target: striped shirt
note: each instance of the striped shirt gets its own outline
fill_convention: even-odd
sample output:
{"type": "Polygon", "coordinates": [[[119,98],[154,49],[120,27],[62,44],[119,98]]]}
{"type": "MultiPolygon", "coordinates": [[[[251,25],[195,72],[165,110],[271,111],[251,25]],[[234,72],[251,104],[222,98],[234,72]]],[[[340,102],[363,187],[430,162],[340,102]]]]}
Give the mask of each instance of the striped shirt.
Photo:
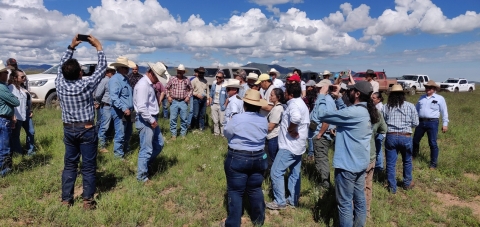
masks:
{"type": "Polygon", "coordinates": [[[416,127],[419,123],[418,114],[413,104],[405,101],[401,107],[389,108],[389,105],[387,104],[382,107],[382,113],[386,123],[387,123],[388,128],[387,132],[410,133],[412,133],[412,128],[416,127]]]}
{"type": "Polygon", "coordinates": [[[106,70],[107,62],[103,51],[98,51],[98,61],[95,72],[91,76],[76,80],[66,80],[63,75],[61,66],[69,59],[71,59],[73,55],[73,50],[68,49],[63,56],[60,63],[60,67],[58,67],[58,73],[55,82],[56,90],[58,97],[60,100],[60,104],[62,111],[62,119],[64,123],[71,123],[92,122],[94,119],[94,99],[93,94],[95,90],[106,70]]]}
{"type": "Polygon", "coordinates": [[[191,96],[192,94],[192,87],[191,83],[189,79],[183,76],[183,79],[179,79],[178,76],[176,77],[172,77],[168,83],[167,84],[166,89],[168,92],[169,97],[170,97],[174,99],[184,99],[191,96]]]}

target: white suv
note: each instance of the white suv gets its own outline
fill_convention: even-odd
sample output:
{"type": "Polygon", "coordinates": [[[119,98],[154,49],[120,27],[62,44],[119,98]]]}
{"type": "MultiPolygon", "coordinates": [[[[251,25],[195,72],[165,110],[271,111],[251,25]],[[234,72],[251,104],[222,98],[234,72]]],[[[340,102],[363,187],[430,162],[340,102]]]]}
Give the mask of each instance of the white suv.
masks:
{"type": "MultiPolygon", "coordinates": [[[[59,107],[55,84],[55,79],[57,76],[58,71],[58,67],[62,67],[58,64],[40,74],[36,74],[28,75],[29,81],[29,85],[30,93],[32,97],[32,102],[35,103],[45,104],[46,107],[59,107]]],[[[91,76],[95,70],[97,63],[96,61],[87,61],[83,62],[78,62],[82,65],[82,69],[84,72],[83,77],[91,76]]]]}

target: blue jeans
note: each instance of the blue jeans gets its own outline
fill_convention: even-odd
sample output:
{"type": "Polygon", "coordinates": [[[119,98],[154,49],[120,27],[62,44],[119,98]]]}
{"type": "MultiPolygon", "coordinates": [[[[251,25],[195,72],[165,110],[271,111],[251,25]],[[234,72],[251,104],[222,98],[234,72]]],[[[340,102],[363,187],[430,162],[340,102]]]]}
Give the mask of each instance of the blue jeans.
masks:
{"type": "MultiPolygon", "coordinates": [[[[152,128],[150,123],[146,121],[137,113],[135,126],[139,132],[140,142],[140,149],[138,159],[137,180],[144,182],[148,180],[148,173],[151,165],[155,159],[160,153],[162,150],[164,145],[163,136],[162,137],[160,126],[158,126],[154,129],[152,128]]],[[[157,122],[157,116],[154,116],[154,117],[157,122]]]]}
{"type": "Polygon", "coordinates": [[[98,136],[99,140],[99,148],[105,148],[107,139],[107,132],[110,126],[110,124],[112,117],[111,110],[111,106],[102,106],[100,109],[100,116],[101,116],[99,124],[99,132],[98,136]]]}
{"type": "Polygon", "coordinates": [[[193,102],[194,104],[193,97],[194,96],[190,96],[188,107],[188,124],[190,127],[192,123],[192,119],[194,114],[194,109],[193,109],[194,107],[193,102]]]}
{"type": "Polygon", "coordinates": [[[5,175],[10,171],[11,171],[12,165],[12,156],[10,148],[10,138],[9,140],[11,133],[11,124],[10,126],[11,121],[4,118],[0,117],[0,176],[4,176],[5,175]]]}
{"type": "Polygon", "coordinates": [[[334,172],[335,178],[335,189],[337,204],[339,215],[339,227],[365,226],[367,213],[366,209],[365,188],[365,170],[357,173],[353,173],[342,169],[336,168],[334,172]]]}
{"type": "Polygon", "coordinates": [[[200,130],[204,130],[205,128],[205,121],[207,97],[202,98],[204,99],[199,99],[195,97],[193,99],[193,122],[191,122],[192,129],[193,128],[198,126],[200,130]]]}
{"type": "Polygon", "coordinates": [[[412,178],[412,142],[411,137],[400,135],[387,134],[385,144],[386,166],[386,170],[387,180],[389,188],[392,193],[396,193],[397,186],[396,175],[396,168],[397,156],[400,151],[402,156],[403,168],[403,183],[407,186],[411,184],[412,178]]]}
{"type": "Polygon", "coordinates": [[[279,205],[286,205],[285,194],[284,175],[288,167],[289,171],[290,169],[288,180],[288,189],[290,193],[289,197],[287,198],[292,205],[297,206],[298,201],[300,192],[301,179],[300,175],[301,169],[301,159],[302,155],[296,155],[285,149],[280,149],[277,154],[274,162],[271,169],[271,177],[273,189],[274,197],[274,201],[279,205]]]}
{"type": "Polygon", "coordinates": [[[65,146],[64,167],[62,175],[62,201],[67,201],[72,202],[74,194],[74,187],[77,176],[77,170],[81,155],[82,157],[82,162],[81,169],[83,184],[83,191],[82,195],[83,199],[93,199],[96,188],[96,172],[97,164],[96,160],[97,156],[97,145],[98,139],[96,129],[96,127],[86,128],[83,126],[64,126],[64,142],[65,146]]]}
{"type": "Polygon", "coordinates": [[[375,170],[378,171],[383,171],[384,167],[383,161],[384,157],[382,149],[383,144],[385,137],[385,135],[383,134],[377,134],[375,138],[376,153],[376,157],[375,170]]]}
{"type": "Polygon", "coordinates": [[[185,136],[188,128],[187,115],[187,111],[188,107],[185,101],[181,101],[173,100],[170,106],[170,131],[173,137],[177,135],[177,118],[180,113],[181,125],[181,129],[180,134],[181,136],[185,136]]]}
{"type": "MultiPolygon", "coordinates": [[[[34,147],[34,135],[35,133],[32,119],[28,116],[27,116],[25,121],[21,121],[17,120],[15,127],[12,131],[12,133],[10,139],[10,143],[12,151],[12,152],[16,152],[20,154],[23,154],[23,152],[20,141],[20,135],[22,127],[25,131],[26,135],[25,149],[27,150],[27,155],[31,155],[35,154],[34,147]]],[[[28,114],[31,112],[29,111],[26,113],[28,114]]]]}
{"type": "Polygon", "coordinates": [[[168,107],[167,109],[168,103],[168,99],[166,98],[165,97],[162,101],[163,117],[164,118],[168,118],[168,107]]]}
{"type": "Polygon", "coordinates": [[[413,140],[413,155],[416,156],[418,155],[419,151],[420,142],[426,131],[428,137],[428,141],[430,149],[430,167],[432,167],[436,168],[438,159],[439,151],[437,143],[437,138],[439,121],[437,120],[435,121],[423,121],[419,122],[419,124],[415,129],[413,140]]]}
{"type": "Polygon", "coordinates": [[[314,136],[314,131],[310,129],[308,131],[308,156],[312,156],[314,155],[314,151],[313,138],[315,135],[314,136]]]}
{"type": "Polygon", "coordinates": [[[268,161],[265,152],[253,152],[249,154],[245,154],[237,152],[228,151],[227,156],[224,162],[224,167],[227,183],[228,205],[228,216],[225,222],[225,226],[240,226],[241,222],[241,218],[243,211],[242,201],[245,193],[247,194],[250,204],[250,217],[254,225],[263,225],[265,217],[265,206],[263,193],[261,187],[264,179],[263,175],[268,165],[268,161]]]}
{"type": "Polygon", "coordinates": [[[271,162],[272,163],[273,163],[275,159],[279,149],[278,144],[278,136],[270,139],[266,139],[267,143],[268,151],[268,155],[271,162]]]}
{"type": "Polygon", "coordinates": [[[125,116],[126,121],[122,120],[124,116],[124,112],[116,107],[112,107],[110,113],[111,111],[111,117],[114,122],[115,133],[113,141],[114,141],[114,154],[116,157],[123,158],[125,154],[129,148],[129,141],[132,134],[132,127],[131,116],[125,116]]]}

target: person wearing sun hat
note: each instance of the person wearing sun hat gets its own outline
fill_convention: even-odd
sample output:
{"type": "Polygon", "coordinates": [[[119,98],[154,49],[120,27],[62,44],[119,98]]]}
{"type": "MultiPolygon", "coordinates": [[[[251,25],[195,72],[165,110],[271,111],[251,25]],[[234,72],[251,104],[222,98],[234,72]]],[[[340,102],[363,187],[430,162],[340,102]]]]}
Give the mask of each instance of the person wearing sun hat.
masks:
{"type": "Polygon", "coordinates": [[[177,118],[180,117],[181,121],[181,129],[180,134],[183,139],[186,135],[188,128],[188,118],[187,114],[188,110],[188,104],[192,95],[192,86],[190,80],[184,74],[188,72],[183,64],[178,64],[180,65],[176,68],[177,72],[177,76],[171,78],[167,84],[166,88],[167,92],[167,96],[170,104],[170,131],[172,136],[171,140],[175,140],[177,135],[177,118]]]}
{"type": "Polygon", "coordinates": [[[241,98],[238,94],[241,89],[243,89],[243,86],[241,85],[239,80],[235,79],[230,79],[222,86],[226,89],[228,100],[227,106],[225,110],[225,114],[223,126],[224,124],[224,127],[234,114],[243,113],[243,102],[241,98]]]}
{"type": "Polygon", "coordinates": [[[123,160],[125,154],[129,149],[129,143],[133,128],[132,127],[132,119],[131,115],[133,111],[133,90],[130,84],[127,76],[130,69],[136,67],[135,63],[126,57],[121,56],[117,58],[116,62],[109,64],[116,68],[117,73],[112,76],[108,82],[110,99],[111,111],[112,119],[114,123],[115,133],[113,141],[114,143],[114,156],[123,160]]]}
{"type": "Polygon", "coordinates": [[[260,86],[260,95],[261,93],[263,99],[267,100],[268,105],[262,107],[261,111],[259,113],[266,117],[273,107],[273,103],[270,102],[270,96],[271,92],[275,87],[272,82],[270,75],[266,74],[261,74],[258,78],[257,82],[255,82],[255,84],[260,86]]]}
{"type": "Polygon", "coordinates": [[[160,77],[165,73],[166,69],[164,65],[160,62],[155,63],[157,64],[148,63],[149,68],[145,75],[137,83],[134,89],[134,97],[133,102],[136,113],[137,111],[135,126],[139,132],[140,146],[138,157],[137,180],[146,184],[148,184],[150,180],[148,174],[152,169],[152,163],[162,150],[164,145],[163,137],[158,122],[158,114],[160,113],[159,102],[153,85],[159,83],[158,77],[160,77]]]}
{"type": "Polygon", "coordinates": [[[0,59],[0,124],[0,138],[2,142],[0,144],[0,177],[4,176],[11,171],[12,167],[11,151],[9,142],[12,130],[11,129],[11,125],[13,122],[14,112],[14,108],[19,106],[20,102],[16,96],[11,92],[7,86],[7,83],[9,72],[8,70],[12,70],[14,68],[9,66],[5,66],[0,59]]]}
{"type": "Polygon", "coordinates": [[[265,218],[265,205],[262,184],[264,180],[264,173],[267,169],[268,163],[267,155],[264,150],[264,147],[268,129],[267,127],[268,123],[266,118],[259,114],[260,108],[268,103],[262,98],[257,90],[249,89],[244,95],[242,108],[245,112],[234,115],[231,119],[225,126],[224,134],[228,142],[228,151],[224,163],[224,169],[227,183],[228,209],[228,215],[225,222],[221,221],[221,226],[240,226],[243,212],[243,198],[248,198],[251,211],[250,218],[254,226],[259,226],[263,225],[265,218]]]}
{"type": "Polygon", "coordinates": [[[210,104],[210,98],[208,97],[210,90],[208,83],[204,76],[206,71],[204,67],[200,67],[194,70],[198,76],[191,81],[193,92],[193,118],[191,124],[191,128],[197,128],[201,131],[205,131],[205,121],[206,109],[210,104]]]}
{"type": "Polygon", "coordinates": [[[416,109],[418,113],[420,123],[416,128],[413,139],[413,157],[418,156],[420,149],[419,144],[426,131],[428,137],[428,141],[430,149],[430,162],[429,166],[431,170],[437,169],[437,162],[439,153],[439,149],[437,143],[437,138],[440,115],[442,116],[442,133],[447,133],[449,120],[448,115],[447,105],[444,97],[435,92],[441,87],[432,80],[430,80],[424,84],[426,92],[419,99],[416,105],[416,109]]]}
{"type": "Polygon", "coordinates": [[[280,79],[276,79],[280,77],[280,72],[275,69],[276,68],[271,68],[269,72],[269,74],[272,80],[272,82],[276,89],[277,88],[281,88],[285,85],[284,84],[280,79]]]}
{"type": "Polygon", "coordinates": [[[247,78],[247,82],[249,89],[254,89],[258,91],[260,89],[258,85],[255,84],[258,79],[259,75],[255,73],[252,72],[248,74],[247,78]]]}
{"type": "Polygon", "coordinates": [[[95,99],[98,104],[99,112],[97,119],[99,130],[98,128],[99,147],[99,151],[103,153],[110,152],[106,148],[106,134],[110,126],[111,118],[112,120],[109,88],[108,84],[110,79],[116,72],[115,68],[110,64],[107,68],[104,78],[100,82],[94,94],[95,99]]]}

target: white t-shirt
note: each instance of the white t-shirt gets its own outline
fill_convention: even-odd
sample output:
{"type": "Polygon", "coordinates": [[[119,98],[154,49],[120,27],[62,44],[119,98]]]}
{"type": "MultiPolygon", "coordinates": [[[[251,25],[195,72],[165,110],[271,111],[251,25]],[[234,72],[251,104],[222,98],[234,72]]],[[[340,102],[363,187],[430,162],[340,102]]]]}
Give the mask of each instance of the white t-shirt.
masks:
{"type": "Polygon", "coordinates": [[[275,79],[273,82],[273,86],[276,88],[281,88],[285,85],[284,84],[280,79],[275,79]]]}
{"type": "Polygon", "coordinates": [[[302,79],[301,84],[301,91],[306,91],[306,84],[302,79]]]}
{"type": "Polygon", "coordinates": [[[373,92],[379,92],[379,83],[377,81],[371,80],[370,82],[373,88],[373,92]]]}
{"type": "MultiPolygon", "coordinates": [[[[275,87],[273,84],[265,91],[264,90],[260,90],[261,97],[267,101],[269,105],[273,105],[274,104],[270,102],[270,95],[272,91],[275,87]]],[[[267,116],[269,112],[264,110],[260,110],[260,114],[263,116],[267,116]]]]}
{"type": "Polygon", "coordinates": [[[219,85],[220,84],[216,84],[215,88],[215,92],[214,99],[213,103],[218,104],[219,104],[219,102],[220,92],[222,88],[223,82],[219,85]]]}

